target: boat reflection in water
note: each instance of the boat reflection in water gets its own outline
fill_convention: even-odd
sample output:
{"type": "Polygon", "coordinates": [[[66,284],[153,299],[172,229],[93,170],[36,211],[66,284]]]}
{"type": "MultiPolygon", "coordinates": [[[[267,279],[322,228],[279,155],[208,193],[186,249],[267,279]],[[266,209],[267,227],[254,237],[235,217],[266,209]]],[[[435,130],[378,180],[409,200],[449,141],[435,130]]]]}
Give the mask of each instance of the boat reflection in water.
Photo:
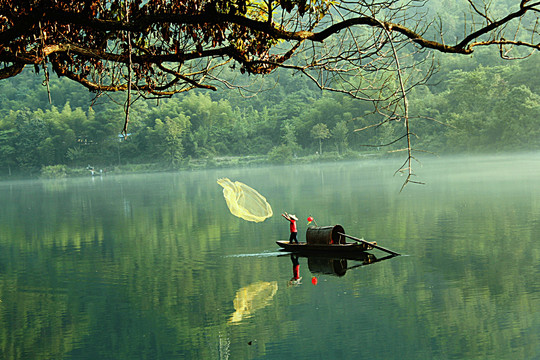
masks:
{"type": "Polygon", "coordinates": [[[390,255],[380,258],[376,258],[376,256],[367,252],[358,253],[350,256],[339,254],[332,254],[326,255],[321,253],[303,252],[290,254],[293,265],[293,277],[301,278],[299,275],[299,257],[307,258],[308,270],[315,275],[329,275],[341,277],[345,275],[348,270],[375,263],[395,257],[395,255],[390,255]]]}
{"type": "Polygon", "coordinates": [[[235,299],[233,301],[235,311],[230,318],[229,323],[238,323],[244,319],[252,316],[254,312],[267,306],[268,306],[276,293],[278,289],[278,285],[276,281],[268,282],[260,281],[239,289],[236,293],[235,299]]]}

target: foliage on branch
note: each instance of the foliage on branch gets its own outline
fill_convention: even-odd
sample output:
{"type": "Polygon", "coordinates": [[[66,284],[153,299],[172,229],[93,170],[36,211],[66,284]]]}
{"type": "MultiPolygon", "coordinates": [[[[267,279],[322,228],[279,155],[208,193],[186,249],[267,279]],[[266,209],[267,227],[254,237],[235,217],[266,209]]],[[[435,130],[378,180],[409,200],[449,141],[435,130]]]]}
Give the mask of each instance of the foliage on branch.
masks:
{"type": "Polygon", "coordinates": [[[409,44],[442,52],[471,53],[476,46],[495,45],[500,47],[501,55],[508,56],[505,46],[521,46],[539,50],[536,23],[540,5],[535,0],[521,0],[518,6],[505,10],[505,14],[495,18],[489,5],[480,6],[473,0],[464,1],[471,9],[471,26],[454,45],[443,37],[443,23],[438,35],[423,18],[421,7],[427,1],[363,0],[354,2],[323,0],[151,0],[87,0],[83,1],[51,0],[0,0],[0,79],[17,75],[25,65],[33,65],[37,71],[49,62],[56,73],[76,81],[94,91],[122,91],[130,88],[146,95],[169,95],[195,88],[215,89],[217,69],[225,64],[238,63],[240,72],[265,74],[280,66],[292,66],[311,75],[323,87],[334,86],[355,94],[351,87],[360,89],[363,85],[347,83],[348,73],[387,69],[389,42],[409,44]],[[334,71],[338,76],[330,83],[324,81],[317,71],[334,71]],[[286,63],[294,54],[305,53],[294,65],[286,63]],[[509,36],[503,31],[509,26],[518,32],[509,36]]]}

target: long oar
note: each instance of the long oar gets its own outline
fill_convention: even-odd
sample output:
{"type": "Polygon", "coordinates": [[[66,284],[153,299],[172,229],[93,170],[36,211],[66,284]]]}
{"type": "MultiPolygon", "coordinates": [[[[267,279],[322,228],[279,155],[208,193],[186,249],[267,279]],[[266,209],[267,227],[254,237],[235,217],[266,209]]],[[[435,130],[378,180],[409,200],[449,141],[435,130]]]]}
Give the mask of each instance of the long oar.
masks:
{"type": "Polygon", "coordinates": [[[378,249],[397,256],[401,254],[398,253],[380,246],[374,244],[367,241],[363,239],[361,239],[342,233],[338,233],[338,234],[346,237],[356,241],[361,242],[378,249]]]}

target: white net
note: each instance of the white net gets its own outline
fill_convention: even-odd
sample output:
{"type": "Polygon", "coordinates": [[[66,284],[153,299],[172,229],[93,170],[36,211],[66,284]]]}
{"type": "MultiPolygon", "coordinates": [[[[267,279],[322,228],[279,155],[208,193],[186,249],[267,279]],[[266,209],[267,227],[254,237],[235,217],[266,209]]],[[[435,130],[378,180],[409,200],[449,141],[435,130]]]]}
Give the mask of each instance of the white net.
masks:
{"type": "Polygon", "coordinates": [[[273,215],[272,209],[265,197],[260,194],[255,190],[247,185],[237,181],[233,182],[227,178],[218,179],[217,183],[223,187],[223,192],[228,208],[233,215],[248,221],[261,222],[273,215]]]}

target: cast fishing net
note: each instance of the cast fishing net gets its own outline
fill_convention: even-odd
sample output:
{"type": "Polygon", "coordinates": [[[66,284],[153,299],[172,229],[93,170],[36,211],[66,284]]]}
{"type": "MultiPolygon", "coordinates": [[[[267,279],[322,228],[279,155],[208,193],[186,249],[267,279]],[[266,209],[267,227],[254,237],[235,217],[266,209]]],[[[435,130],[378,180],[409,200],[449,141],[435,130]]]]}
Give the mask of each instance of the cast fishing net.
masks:
{"type": "Polygon", "coordinates": [[[223,187],[223,194],[230,212],[234,215],[248,221],[261,222],[273,215],[272,209],[265,197],[260,194],[255,190],[247,185],[237,181],[233,182],[227,178],[218,179],[217,183],[223,187]]]}

